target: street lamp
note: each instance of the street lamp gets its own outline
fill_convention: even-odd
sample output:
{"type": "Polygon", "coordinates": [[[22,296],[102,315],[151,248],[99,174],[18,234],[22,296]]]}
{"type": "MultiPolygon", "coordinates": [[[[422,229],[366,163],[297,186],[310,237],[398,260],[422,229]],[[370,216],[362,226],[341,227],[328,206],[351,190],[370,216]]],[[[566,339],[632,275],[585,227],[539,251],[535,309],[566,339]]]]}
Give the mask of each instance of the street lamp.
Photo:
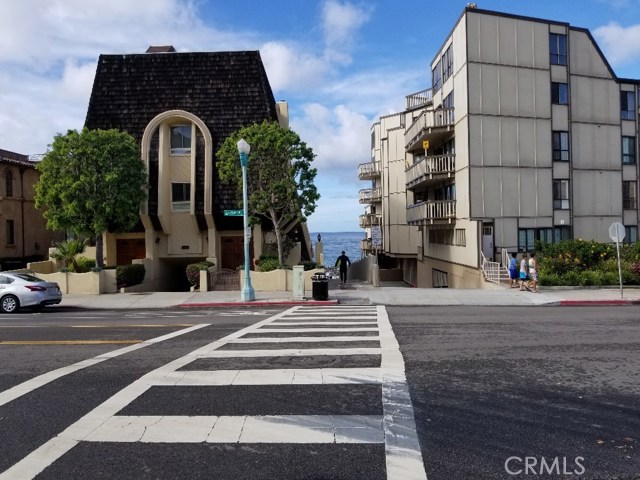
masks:
{"type": "Polygon", "coordinates": [[[240,139],[237,143],[242,170],[243,190],[243,199],[244,253],[244,285],[241,291],[241,301],[255,301],[255,293],[251,283],[250,277],[249,244],[251,236],[251,231],[248,225],[248,204],[247,181],[247,173],[248,157],[250,150],[250,145],[244,139],[240,139]]]}

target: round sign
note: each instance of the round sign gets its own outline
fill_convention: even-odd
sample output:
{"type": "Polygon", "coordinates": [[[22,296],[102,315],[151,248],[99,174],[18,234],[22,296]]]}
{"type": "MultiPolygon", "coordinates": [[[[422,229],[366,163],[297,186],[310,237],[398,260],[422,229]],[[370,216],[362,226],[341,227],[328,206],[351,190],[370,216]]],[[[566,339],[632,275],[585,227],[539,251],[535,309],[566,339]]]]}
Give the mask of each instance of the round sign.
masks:
{"type": "Polygon", "coordinates": [[[610,225],[609,231],[609,235],[612,240],[616,242],[622,242],[625,237],[625,228],[623,224],[619,222],[615,222],[610,225]]]}

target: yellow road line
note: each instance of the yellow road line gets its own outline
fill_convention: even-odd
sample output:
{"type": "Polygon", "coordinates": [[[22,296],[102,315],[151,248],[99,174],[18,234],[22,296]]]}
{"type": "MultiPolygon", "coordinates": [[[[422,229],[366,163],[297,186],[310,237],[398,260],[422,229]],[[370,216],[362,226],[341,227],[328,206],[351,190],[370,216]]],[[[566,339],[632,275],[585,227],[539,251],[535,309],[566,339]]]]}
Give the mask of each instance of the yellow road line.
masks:
{"type": "Polygon", "coordinates": [[[96,345],[119,344],[135,344],[142,343],[144,340],[49,340],[37,341],[26,340],[22,341],[0,341],[0,345],[96,345]]]}

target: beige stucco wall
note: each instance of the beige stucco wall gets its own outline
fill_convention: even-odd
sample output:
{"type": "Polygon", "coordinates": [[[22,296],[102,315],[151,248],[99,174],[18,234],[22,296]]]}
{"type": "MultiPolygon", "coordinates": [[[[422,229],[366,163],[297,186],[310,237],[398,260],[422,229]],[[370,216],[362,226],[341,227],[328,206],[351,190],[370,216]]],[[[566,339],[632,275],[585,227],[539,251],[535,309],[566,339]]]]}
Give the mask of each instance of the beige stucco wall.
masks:
{"type": "Polygon", "coordinates": [[[442,261],[438,259],[425,257],[422,261],[417,261],[417,282],[416,286],[420,288],[433,288],[433,281],[432,270],[435,269],[448,273],[448,284],[449,288],[469,288],[473,289],[482,288],[486,286],[480,270],[457,264],[442,261]]]}

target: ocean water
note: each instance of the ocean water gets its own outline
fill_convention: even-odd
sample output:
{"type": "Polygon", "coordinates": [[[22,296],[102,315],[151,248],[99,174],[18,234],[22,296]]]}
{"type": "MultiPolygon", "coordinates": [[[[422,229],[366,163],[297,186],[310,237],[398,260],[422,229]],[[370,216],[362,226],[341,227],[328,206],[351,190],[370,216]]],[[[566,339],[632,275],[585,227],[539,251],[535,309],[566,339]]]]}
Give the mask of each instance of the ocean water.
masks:
{"type": "Polygon", "coordinates": [[[322,241],[324,254],[324,265],[328,267],[333,266],[343,250],[352,262],[359,260],[362,256],[362,252],[360,248],[360,241],[365,238],[365,230],[358,232],[310,232],[311,238],[314,248],[314,254],[318,233],[320,233],[322,241]]]}

